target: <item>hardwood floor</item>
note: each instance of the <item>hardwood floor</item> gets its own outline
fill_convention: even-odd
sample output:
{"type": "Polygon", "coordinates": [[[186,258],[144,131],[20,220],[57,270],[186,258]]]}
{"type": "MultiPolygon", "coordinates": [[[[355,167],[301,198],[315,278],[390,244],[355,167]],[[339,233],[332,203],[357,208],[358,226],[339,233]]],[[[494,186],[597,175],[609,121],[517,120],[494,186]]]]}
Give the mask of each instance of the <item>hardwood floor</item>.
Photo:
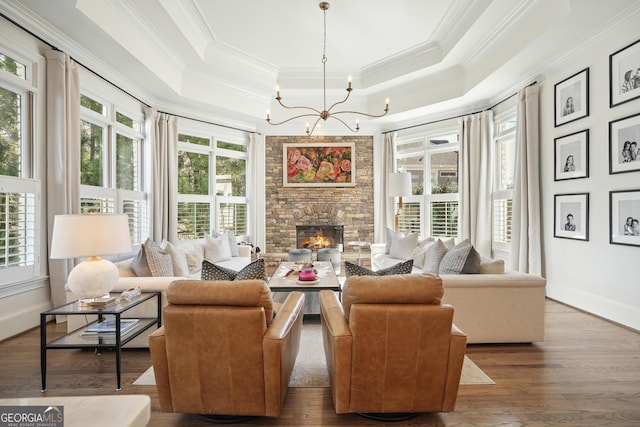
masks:
{"type": "MultiPolygon", "coordinates": [[[[495,381],[495,385],[461,385],[455,412],[421,415],[409,421],[392,425],[471,426],[640,426],[640,334],[555,302],[548,300],[546,304],[546,338],[544,343],[508,345],[469,345],[466,354],[495,381]]],[[[193,415],[160,413],[155,386],[132,386],[132,382],[151,365],[147,350],[126,350],[123,355],[123,391],[115,392],[115,355],[109,351],[97,356],[91,351],[68,350],[50,350],[48,354],[47,392],[40,393],[39,333],[37,328],[0,343],[0,398],[99,394],[148,394],[152,400],[151,427],[208,426],[212,424],[193,415]]],[[[328,388],[290,388],[280,417],[276,419],[256,418],[241,425],[320,426],[385,425],[356,415],[335,415],[328,388]]],[[[63,333],[66,325],[49,323],[48,336],[63,333]]]]}

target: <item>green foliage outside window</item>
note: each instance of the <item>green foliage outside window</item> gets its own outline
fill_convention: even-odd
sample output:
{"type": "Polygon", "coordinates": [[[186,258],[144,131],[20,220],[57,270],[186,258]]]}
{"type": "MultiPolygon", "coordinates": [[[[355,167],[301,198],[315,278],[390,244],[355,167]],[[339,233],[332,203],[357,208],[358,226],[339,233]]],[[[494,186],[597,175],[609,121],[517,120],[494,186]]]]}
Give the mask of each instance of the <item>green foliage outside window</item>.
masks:
{"type": "Polygon", "coordinates": [[[120,189],[136,191],[138,190],[137,163],[137,143],[132,139],[119,134],[116,134],[116,167],[117,171],[116,176],[116,188],[120,189]]]}
{"type": "Polygon", "coordinates": [[[209,194],[209,156],[205,154],[194,153],[194,152],[182,151],[178,153],[178,194],[194,194],[205,195],[209,194]]]}
{"type": "Polygon", "coordinates": [[[99,186],[103,186],[103,164],[102,160],[103,152],[103,128],[97,125],[85,121],[81,121],[81,184],[86,185],[99,186]]]}
{"type": "Polygon", "coordinates": [[[217,170],[216,182],[218,195],[233,196],[246,196],[246,163],[245,159],[237,159],[218,156],[216,159],[216,172],[217,170]],[[222,194],[220,188],[224,186],[225,183],[230,183],[230,193],[222,194]]]}
{"type": "Polygon", "coordinates": [[[20,168],[21,128],[20,124],[21,118],[21,110],[20,105],[22,96],[0,87],[0,175],[5,175],[17,177],[20,176],[20,168]]]}

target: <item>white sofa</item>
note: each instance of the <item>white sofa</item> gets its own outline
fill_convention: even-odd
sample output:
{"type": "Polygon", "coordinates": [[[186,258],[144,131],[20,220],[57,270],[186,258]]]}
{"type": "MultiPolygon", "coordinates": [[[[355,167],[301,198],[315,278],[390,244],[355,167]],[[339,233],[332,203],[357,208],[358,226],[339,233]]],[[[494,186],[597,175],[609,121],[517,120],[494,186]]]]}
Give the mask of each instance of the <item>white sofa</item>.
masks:
{"type": "MultiPolygon", "coordinates": [[[[503,260],[483,260],[478,274],[441,275],[445,290],[442,302],[454,306],[454,322],[468,336],[468,343],[523,343],[544,341],[545,289],[547,280],[538,276],[505,269],[503,260]]],[[[371,263],[373,271],[388,267],[407,260],[390,257],[385,251],[385,243],[371,244],[371,263]]],[[[414,266],[412,274],[421,274],[422,270],[414,266]]]]}
{"type": "MultiPolygon", "coordinates": [[[[201,279],[201,269],[194,264],[190,266],[189,274],[169,276],[137,276],[132,265],[135,258],[129,258],[115,263],[119,272],[119,279],[111,292],[121,292],[131,288],[139,287],[142,292],[161,291],[161,304],[163,308],[167,304],[165,292],[171,282],[182,279],[201,279]]],[[[238,255],[222,261],[215,261],[216,265],[237,271],[248,265],[251,261],[251,245],[238,245],[238,255]]],[[[126,317],[147,317],[156,316],[157,308],[155,298],[138,306],[126,312],[126,317]]],[[[199,252],[201,256],[196,257],[194,261],[201,263],[205,255],[205,239],[183,240],[176,246],[185,250],[199,252]]],[[[67,316],[67,331],[72,331],[96,319],[96,316],[74,316],[67,316]]],[[[128,347],[148,347],[147,334],[144,334],[132,341],[128,347]]],[[[67,290],[67,301],[73,301],[79,298],[67,290]]],[[[153,332],[153,327],[149,332],[153,332]]]]}

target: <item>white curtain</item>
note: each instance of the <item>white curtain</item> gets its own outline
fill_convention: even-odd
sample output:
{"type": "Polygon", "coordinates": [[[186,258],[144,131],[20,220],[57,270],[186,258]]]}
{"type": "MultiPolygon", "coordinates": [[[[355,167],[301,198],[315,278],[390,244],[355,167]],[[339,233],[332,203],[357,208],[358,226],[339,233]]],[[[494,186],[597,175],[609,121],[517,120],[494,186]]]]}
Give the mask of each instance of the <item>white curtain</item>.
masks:
{"type": "Polygon", "coordinates": [[[538,275],[542,275],[541,258],[541,228],[539,160],[539,85],[534,85],[521,90],[518,94],[518,105],[516,139],[517,147],[514,184],[511,256],[511,268],[515,270],[538,275]]]}
{"type": "Polygon", "coordinates": [[[395,135],[392,131],[383,135],[379,168],[375,174],[379,178],[378,197],[378,212],[375,213],[374,228],[375,241],[380,242],[384,242],[386,234],[385,232],[386,228],[394,229],[394,202],[387,196],[388,178],[390,173],[395,172],[394,167],[394,145],[395,135]]]}
{"type": "Polygon", "coordinates": [[[460,169],[459,190],[460,194],[459,219],[459,238],[464,239],[468,238],[481,255],[491,257],[491,209],[492,165],[493,117],[492,109],[483,112],[463,117],[459,120],[461,140],[460,145],[460,169]]]}
{"type": "Polygon", "coordinates": [[[178,134],[176,117],[165,113],[161,113],[148,106],[145,110],[145,121],[147,140],[151,145],[151,181],[148,192],[151,196],[151,210],[152,214],[150,236],[153,240],[159,243],[164,239],[173,242],[177,242],[177,204],[174,198],[178,194],[177,183],[177,148],[178,134]]]}
{"type": "MultiPolygon", "coordinates": [[[[48,248],[50,253],[54,218],[58,214],[76,214],[80,212],[80,99],[78,67],[69,56],[59,51],[49,50],[46,54],[47,67],[46,76],[46,115],[47,182],[46,195],[48,248]]],[[[58,306],[66,302],[65,284],[69,273],[73,267],[73,259],[48,259],[51,295],[53,306],[58,306]]]]}
{"type": "Polygon", "coordinates": [[[265,171],[265,143],[263,135],[255,133],[250,134],[249,169],[249,185],[247,197],[249,201],[249,224],[250,242],[264,250],[266,243],[264,217],[265,219],[265,187],[264,183],[265,171]]]}

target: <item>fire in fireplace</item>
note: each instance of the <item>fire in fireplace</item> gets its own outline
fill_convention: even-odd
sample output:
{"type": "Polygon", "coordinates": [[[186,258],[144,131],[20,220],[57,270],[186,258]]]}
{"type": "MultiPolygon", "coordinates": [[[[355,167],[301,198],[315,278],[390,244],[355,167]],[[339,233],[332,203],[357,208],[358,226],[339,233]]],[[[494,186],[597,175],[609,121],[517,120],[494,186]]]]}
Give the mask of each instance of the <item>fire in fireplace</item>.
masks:
{"type": "Polygon", "coordinates": [[[322,248],[339,248],[342,252],[343,244],[343,235],[344,225],[296,225],[296,234],[297,248],[306,248],[314,250],[322,248]]]}

